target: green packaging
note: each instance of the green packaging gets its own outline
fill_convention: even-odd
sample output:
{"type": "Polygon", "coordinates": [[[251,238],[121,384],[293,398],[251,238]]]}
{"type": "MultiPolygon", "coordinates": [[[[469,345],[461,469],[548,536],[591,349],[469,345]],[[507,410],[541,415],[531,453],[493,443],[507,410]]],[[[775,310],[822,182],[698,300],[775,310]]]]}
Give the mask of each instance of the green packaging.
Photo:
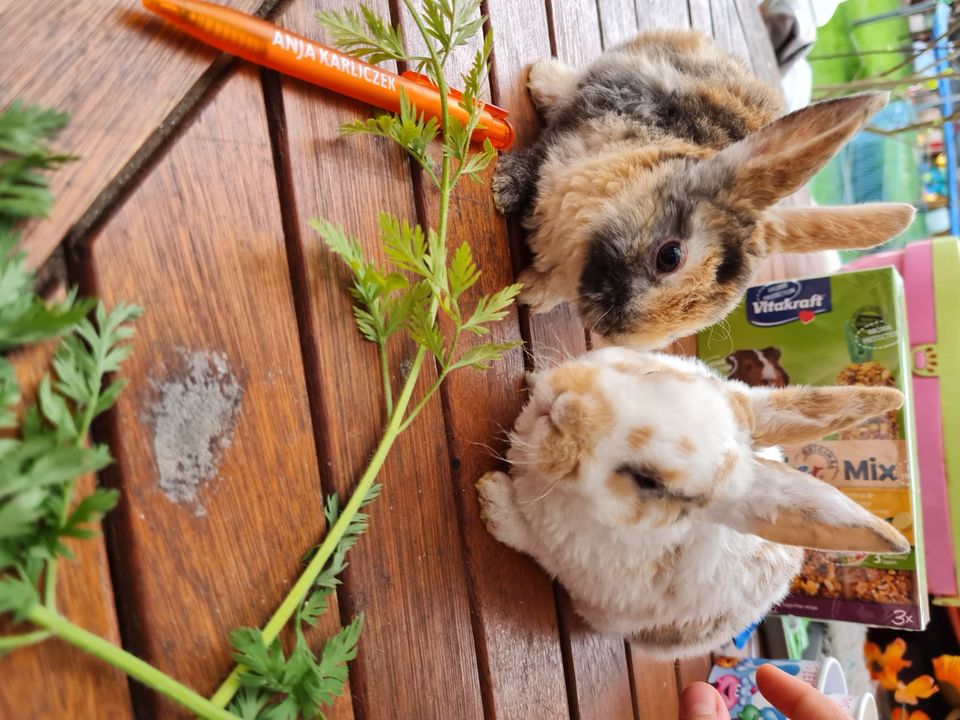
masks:
{"type": "Polygon", "coordinates": [[[906,408],[875,418],[814,443],[782,448],[789,464],[839,488],[854,500],[897,527],[911,541],[911,552],[904,555],[841,554],[807,551],[803,570],[791,587],[791,593],[774,612],[798,616],[858,622],[871,625],[920,630],[927,624],[929,611],[924,570],[918,479],[911,408],[910,356],[902,279],[893,268],[881,268],[826,277],[787,280],[749,288],[743,301],[726,320],[697,334],[697,355],[720,374],[756,386],[857,384],[896,387],[907,395],[906,408]]]}

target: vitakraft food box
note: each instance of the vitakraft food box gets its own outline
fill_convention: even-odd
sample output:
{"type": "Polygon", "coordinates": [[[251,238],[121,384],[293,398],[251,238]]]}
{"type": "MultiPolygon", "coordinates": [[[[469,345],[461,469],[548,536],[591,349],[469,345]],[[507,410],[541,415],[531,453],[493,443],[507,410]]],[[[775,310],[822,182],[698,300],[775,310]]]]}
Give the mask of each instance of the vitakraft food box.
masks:
{"type": "MultiPolygon", "coordinates": [[[[755,386],[816,385],[862,385],[896,387],[907,395],[907,407],[911,406],[910,357],[902,279],[893,268],[881,268],[826,277],[781,281],[748,289],[744,300],[724,322],[701,332],[697,337],[698,355],[722,374],[755,386]]],[[[923,558],[923,540],[911,412],[894,411],[813,443],[782,448],[789,464],[837,487],[860,504],[897,527],[911,541],[911,552],[903,555],[878,555],[807,552],[802,572],[793,583],[790,594],[774,612],[784,614],[917,630],[926,626],[929,612],[923,558]]]]}

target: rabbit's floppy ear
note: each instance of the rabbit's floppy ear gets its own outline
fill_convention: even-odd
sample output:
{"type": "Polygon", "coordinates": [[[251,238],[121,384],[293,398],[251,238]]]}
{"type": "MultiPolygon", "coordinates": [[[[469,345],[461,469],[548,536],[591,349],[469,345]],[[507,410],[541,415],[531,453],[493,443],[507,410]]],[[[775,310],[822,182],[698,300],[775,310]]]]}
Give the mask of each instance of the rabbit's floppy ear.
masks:
{"type": "Polygon", "coordinates": [[[754,417],[753,440],[758,445],[767,446],[808,442],[816,440],[867,419],[901,407],[904,401],[903,393],[893,388],[853,386],[825,387],[812,387],[794,386],[783,388],[748,388],[750,407],[754,417]]]}
{"type": "Polygon", "coordinates": [[[858,249],[872,247],[898,235],[910,225],[916,212],[912,205],[901,203],[870,203],[856,206],[793,208],[772,208],[763,214],[761,224],[769,252],[812,252],[827,249],[858,249]]]}
{"type": "Polygon", "coordinates": [[[732,193],[735,200],[750,202],[755,210],[765,209],[802,187],[861,127],[872,114],[886,104],[890,93],[865,93],[847,97],[819,102],[791,113],[774,121],[723,150],[706,162],[714,167],[725,168],[733,173],[732,193]]]}
{"type": "Polygon", "coordinates": [[[757,459],[755,482],[746,496],[737,500],[723,501],[710,509],[710,519],[744,533],[753,534],[778,543],[829,551],[854,551],[878,553],[904,553],[910,551],[910,543],[893,526],[872,514],[832,486],[776,461],[757,459]]]}

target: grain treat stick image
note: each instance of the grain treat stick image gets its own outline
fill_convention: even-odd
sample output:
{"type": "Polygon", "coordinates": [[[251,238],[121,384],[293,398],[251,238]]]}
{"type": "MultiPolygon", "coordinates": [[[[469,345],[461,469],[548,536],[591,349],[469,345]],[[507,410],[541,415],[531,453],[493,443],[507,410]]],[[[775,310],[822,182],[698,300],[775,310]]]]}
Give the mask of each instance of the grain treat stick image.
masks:
{"type": "Polygon", "coordinates": [[[821,102],[779,118],[780,102],[774,91],[751,74],[743,62],[694,31],[661,31],[644,34],[608,51],[581,71],[554,60],[539,60],[530,70],[528,89],[546,124],[536,144],[501,158],[493,184],[494,198],[501,212],[521,214],[534,260],[520,278],[525,287],[520,299],[538,313],[566,300],[574,305],[587,328],[613,343],[655,349],[718,321],[736,305],[762,260],[771,253],[871,247],[899,234],[912,220],[914,210],[906,204],[875,204],[849,207],[777,208],[774,203],[801,188],[888,99],[885,93],[870,93],[821,102]]]}
{"type": "MultiPolygon", "coordinates": [[[[836,383],[840,385],[852,385],[894,387],[895,383],[890,369],[875,361],[860,363],[854,363],[845,367],[836,377],[836,383]]],[[[846,429],[840,433],[839,438],[845,440],[868,439],[891,439],[899,437],[900,431],[896,410],[880,416],[870,418],[855,427],[846,429]]]]}

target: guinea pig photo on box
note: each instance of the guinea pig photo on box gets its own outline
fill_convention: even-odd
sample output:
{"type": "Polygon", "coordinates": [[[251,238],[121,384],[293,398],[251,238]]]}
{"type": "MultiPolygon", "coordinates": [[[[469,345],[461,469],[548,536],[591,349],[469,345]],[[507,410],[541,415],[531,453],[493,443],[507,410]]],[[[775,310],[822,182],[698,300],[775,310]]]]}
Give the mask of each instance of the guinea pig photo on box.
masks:
{"type": "Polygon", "coordinates": [[[903,394],[889,387],[755,387],[722,378],[696,359],[606,347],[531,375],[529,400],[516,420],[507,456],[511,473],[490,472],[477,481],[481,510],[487,528],[498,540],[532,557],[567,588],[578,613],[598,632],[629,638],[652,656],[667,658],[694,656],[715,649],[756,621],[786,595],[791,579],[800,571],[804,547],[839,552],[906,553],[910,544],[893,526],[867,511],[835,488],[782,462],[777,445],[811,441],[903,405],[903,394]]]}
{"type": "Polygon", "coordinates": [[[606,52],[581,72],[554,60],[539,60],[530,70],[528,88],[546,123],[538,140],[530,147],[501,157],[493,182],[494,200],[502,213],[519,213],[527,230],[533,264],[518,278],[525,286],[519,299],[538,313],[566,300],[575,306],[585,326],[610,343],[653,350],[720,320],[738,301],[768,254],[871,247],[899,234],[911,223],[915,211],[910,205],[882,203],[843,207],[773,207],[777,202],[801,188],[887,101],[887,93],[870,93],[819,102],[775,120],[780,112],[779,93],[752,75],[745,64],[697,32],[676,30],[647,33],[606,52]]]}

